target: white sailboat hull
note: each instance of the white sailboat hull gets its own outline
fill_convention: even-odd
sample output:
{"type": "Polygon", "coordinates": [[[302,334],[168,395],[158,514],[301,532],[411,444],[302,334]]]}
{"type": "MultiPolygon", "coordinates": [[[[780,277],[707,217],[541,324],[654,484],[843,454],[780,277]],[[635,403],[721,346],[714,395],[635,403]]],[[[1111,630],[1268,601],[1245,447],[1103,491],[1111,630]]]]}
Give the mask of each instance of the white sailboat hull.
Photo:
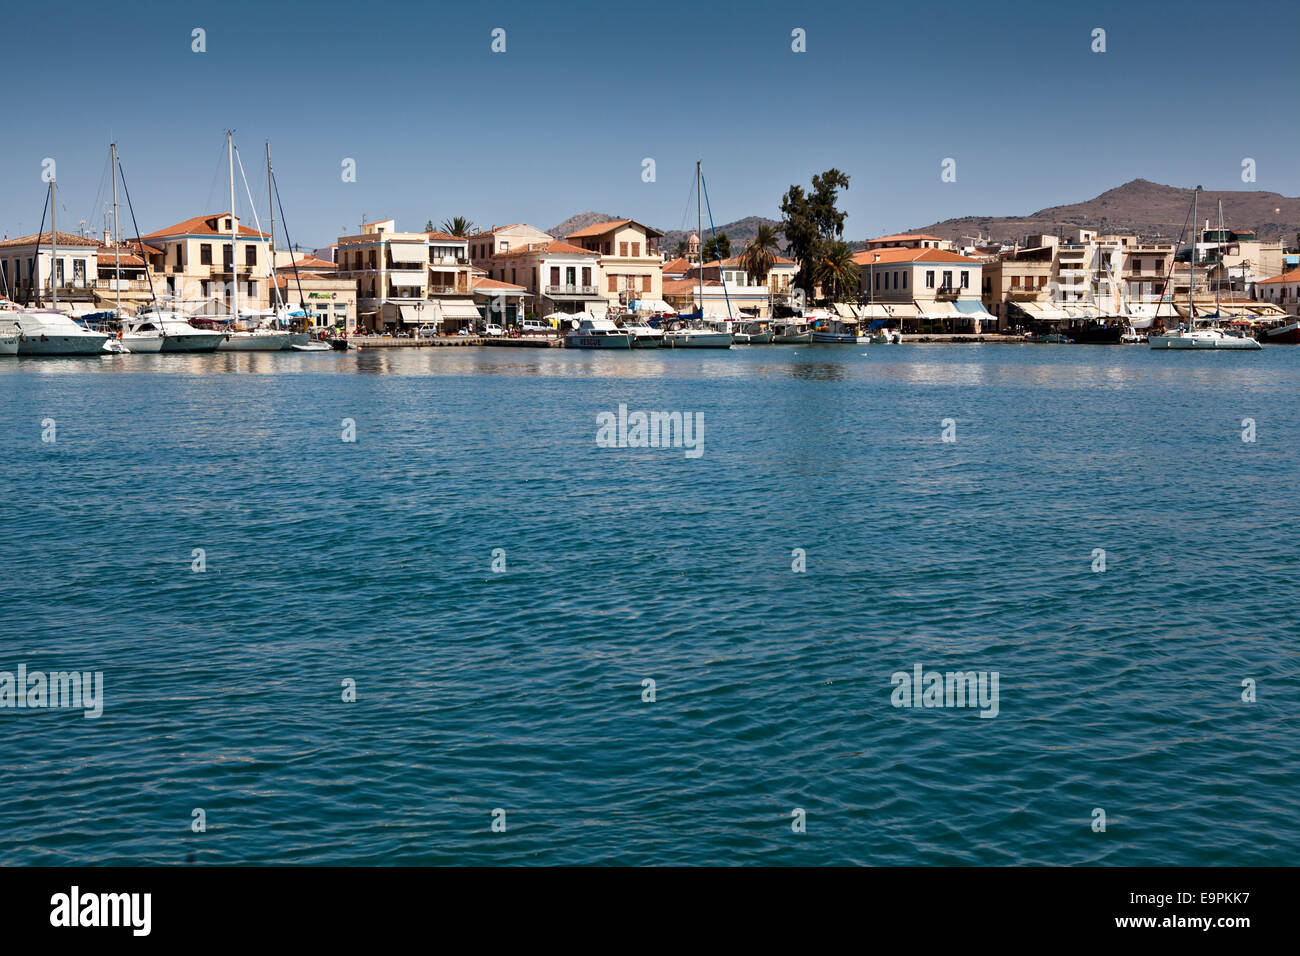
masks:
{"type": "Polygon", "coordinates": [[[120,341],[134,354],[152,354],[162,352],[164,343],[164,337],[160,335],[137,334],[124,333],[120,341]]]}
{"type": "Polygon", "coordinates": [[[1215,330],[1203,330],[1194,332],[1172,333],[1160,336],[1151,336],[1148,341],[1151,349],[1174,350],[1260,350],[1262,345],[1253,338],[1229,336],[1215,330]]]}
{"type": "Polygon", "coordinates": [[[289,348],[290,333],[266,332],[251,331],[253,332],[235,332],[229,333],[227,338],[217,346],[217,351],[260,351],[265,352],[282,351],[289,348]]]}
{"type": "Polygon", "coordinates": [[[673,348],[698,348],[729,349],[732,344],[732,337],[730,333],[724,332],[693,330],[686,330],[667,333],[664,338],[664,347],[673,348]]]}

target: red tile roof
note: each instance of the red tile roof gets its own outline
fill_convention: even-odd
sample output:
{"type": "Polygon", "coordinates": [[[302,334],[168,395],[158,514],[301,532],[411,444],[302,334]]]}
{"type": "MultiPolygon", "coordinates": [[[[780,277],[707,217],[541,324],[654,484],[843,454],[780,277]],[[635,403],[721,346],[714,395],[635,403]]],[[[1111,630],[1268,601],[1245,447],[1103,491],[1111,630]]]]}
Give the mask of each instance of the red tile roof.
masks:
{"type": "Polygon", "coordinates": [[[430,240],[452,241],[461,242],[468,241],[468,237],[460,237],[447,233],[438,231],[424,233],[430,240]]]}
{"type": "Polygon", "coordinates": [[[620,219],[606,222],[596,223],[568,235],[567,238],[586,238],[602,236],[616,229],[629,224],[640,226],[650,236],[663,236],[663,233],[634,220],[628,219],[620,219]]]}
{"type": "Polygon", "coordinates": [[[1300,282],[1300,267],[1289,271],[1277,276],[1261,280],[1257,284],[1287,283],[1300,282]]]}
{"type": "Polygon", "coordinates": [[[512,258],[532,254],[546,253],[561,254],[578,254],[588,256],[598,256],[596,252],[559,240],[553,240],[547,243],[534,243],[522,246],[509,250],[496,253],[490,258],[495,259],[501,259],[512,258]]]}
{"type": "MultiPolygon", "coordinates": [[[[0,240],[0,247],[13,247],[34,245],[49,246],[51,233],[45,232],[38,235],[32,235],[10,239],[0,240]]],[[[85,246],[96,247],[100,246],[100,240],[88,238],[75,234],[57,231],[55,235],[58,244],[64,246],[85,246]]]]}
{"type": "Polygon", "coordinates": [[[142,267],[146,265],[145,261],[139,256],[126,251],[120,251],[116,257],[111,249],[106,251],[101,247],[97,254],[97,261],[99,265],[113,266],[116,262],[122,266],[129,266],[142,267]]]}
{"type": "MultiPolygon", "coordinates": [[[[229,231],[223,231],[217,227],[221,220],[229,216],[229,213],[222,212],[193,218],[163,229],[146,234],[143,238],[164,238],[182,235],[211,235],[216,236],[229,235],[229,231]]],[[[266,235],[240,223],[239,235],[263,238],[270,238],[266,235]]]]}
{"type": "Polygon", "coordinates": [[[298,269],[329,270],[337,270],[338,267],[335,263],[320,259],[314,256],[308,255],[291,264],[287,264],[276,267],[277,272],[293,272],[295,265],[298,269]]]}
{"type": "Polygon", "coordinates": [[[942,241],[942,237],[939,237],[926,234],[895,234],[866,240],[868,242],[898,241],[909,240],[917,240],[942,241]]]}
{"type": "Polygon", "coordinates": [[[515,284],[483,277],[475,276],[472,281],[472,287],[475,289],[502,289],[522,291],[526,290],[525,286],[515,284]]]}
{"type": "Polygon", "coordinates": [[[928,248],[895,247],[875,250],[866,250],[856,253],[852,260],[859,265],[876,265],[917,262],[956,263],[974,265],[982,265],[980,260],[969,258],[947,250],[928,248]]]}

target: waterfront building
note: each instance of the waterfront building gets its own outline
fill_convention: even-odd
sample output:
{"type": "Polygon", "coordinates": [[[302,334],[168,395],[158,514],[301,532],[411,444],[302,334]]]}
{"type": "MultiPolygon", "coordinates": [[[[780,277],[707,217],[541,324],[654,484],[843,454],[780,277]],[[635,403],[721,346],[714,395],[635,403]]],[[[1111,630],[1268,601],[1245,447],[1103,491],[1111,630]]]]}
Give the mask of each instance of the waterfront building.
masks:
{"type": "Polygon", "coordinates": [[[860,301],[869,305],[864,317],[874,322],[884,322],[908,330],[951,333],[977,333],[988,330],[997,321],[985,308],[981,300],[983,262],[948,250],[930,247],[899,246],[860,251],[853,258],[860,271],[860,301]]]}
{"type": "Polygon", "coordinates": [[[423,325],[434,324],[448,331],[479,319],[472,297],[472,270],[468,250],[469,239],[438,232],[397,232],[394,219],[363,223],[359,234],[339,237],[336,252],[339,277],[356,282],[359,324],[376,331],[384,329],[409,332],[423,325]]]}
{"type": "Polygon", "coordinates": [[[476,306],[484,323],[493,323],[504,327],[515,325],[529,314],[528,301],[533,297],[524,286],[484,276],[474,276],[472,283],[473,293],[476,306]]]}
{"type": "Polygon", "coordinates": [[[162,250],[155,247],[127,241],[114,245],[108,236],[97,250],[98,281],[96,290],[99,308],[112,310],[120,299],[123,313],[130,313],[152,304],[158,285],[154,280],[146,257],[152,255],[162,257],[162,250]]]}
{"type": "Polygon", "coordinates": [[[1037,247],[1017,249],[984,263],[982,269],[982,301],[985,307],[997,320],[998,329],[1004,331],[1031,323],[1061,321],[1067,315],[1054,304],[1051,285],[1055,250],[1054,244],[1037,247]]]}
{"type": "MultiPolygon", "coordinates": [[[[694,309],[703,309],[705,315],[724,317],[728,314],[728,304],[733,317],[739,317],[741,312],[760,318],[771,317],[773,304],[786,304],[791,291],[797,267],[793,260],[776,256],[771,270],[765,279],[749,274],[744,266],[742,257],[738,256],[703,264],[702,268],[689,265],[683,278],[691,280],[690,288],[694,297],[694,309]],[[702,286],[699,282],[701,276],[705,281],[702,286]]],[[[673,287],[679,298],[683,287],[673,287]]]]}
{"type": "Polygon", "coordinates": [[[662,276],[663,260],[657,243],[664,233],[633,220],[622,219],[594,224],[567,236],[567,242],[599,255],[598,291],[612,305],[627,305],[636,300],[658,301],[663,299],[662,276]]]}
{"type": "Polygon", "coordinates": [[[487,260],[500,253],[512,251],[524,246],[553,241],[554,237],[526,223],[516,223],[504,226],[494,226],[490,229],[476,233],[469,238],[469,257],[476,266],[484,267],[487,260]]]}
{"type": "Polygon", "coordinates": [[[609,299],[601,294],[599,284],[601,255],[565,241],[548,238],[544,241],[534,242],[498,252],[479,264],[485,269],[488,278],[519,286],[534,300],[537,314],[589,312],[603,314],[609,310],[609,299]]]}
{"type": "Polygon", "coordinates": [[[333,263],[323,261],[312,255],[297,254],[296,261],[277,267],[276,280],[279,300],[289,306],[299,305],[310,317],[308,323],[311,328],[320,329],[342,328],[351,335],[357,327],[358,307],[357,283],[353,280],[339,277],[333,263]]]}
{"type": "Polygon", "coordinates": [[[95,307],[99,273],[98,260],[100,240],[58,231],[55,235],[55,249],[51,249],[51,236],[49,232],[0,241],[0,289],[8,289],[10,298],[20,305],[48,305],[51,297],[51,277],[57,287],[58,303],[61,310],[72,312],[92,311],[95,307]]]}
{"type": "Polygon", "coordinates": [[[145,256],[154,276],[158,279],[156,294],[177,310],[198,314],[229,314],[232,304],[234,283],[238,282],[240,311],[261,311],[269,307],[272,270],[268,235],[241,224],[239,217],[227,212],[195,217],[143,236],[142,241],[161,252],[145,256]],[[232,228],[238,237],[237,250],[232,248],[232,228]]]}
{"type": "Polygon", "coordinates": [[[1256,297],[1261,301],[1276,304],[1292,315],[1300,314],[1300,267],[1277,275],[1255,282],[1256,297]]]}
{"type": "Polygon", "coordinates": [[[916,233],[917,234],[896,234],[869,239],[865,241],[864,251],[871,251],[888,248],[911,248],[922,249],[927,248],[954,251],[954,244],[951,240],[947,240],[934,236],[916,233]]]}

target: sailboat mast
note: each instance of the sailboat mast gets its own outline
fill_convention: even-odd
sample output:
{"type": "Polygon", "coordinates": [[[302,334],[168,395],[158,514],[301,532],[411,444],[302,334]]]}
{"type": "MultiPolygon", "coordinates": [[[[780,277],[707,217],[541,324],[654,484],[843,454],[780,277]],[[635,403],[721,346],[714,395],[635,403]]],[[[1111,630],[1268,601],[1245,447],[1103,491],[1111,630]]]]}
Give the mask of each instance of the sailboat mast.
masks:
{"type": "Polygon", "coordinates": [[[276,259],[275,246],[275,215],[272,180],[272,167],[269,149],[269,141],[265,143],[266,154],[268,197],[268,206],[270,210],[269,272],[268,279],[276,290],[278,297],[278,286],[275,279],[275,263],[276,259]]]}
{"type": "Polygon", "coordinates": [[[1216,241],[1216,264],[1219,275],[1216,285],[1216,319],[1221,323],[1221,289],[1223,277],[1223,236],[1224,228],[1223,224],[1222,201],[1221,198],[1218,202],[1218,235],[1216,241]]]}
{"type": "Polygon", "coordinates": [[[1198,248],[1196,233],[1199,228],[1197,224],[1199,192],[1201,188],[1198,184],[1194,191],[1194,200],[1192,226],[1192,251],[1190,260],[1188,300],[1189,311],[1188,318],[1188,329],[1194,331],[1195,325],[1193,294],[1198,248]]]}
{"type": "Polygon", "coordinates": [[[57,311],[57,271],[58,267],[57,250],[57,228],[56,221],[57,187],[56,180],[51,177],[51,276],[52,306],[57,311]]]}
{"type": "Polygon", "coordinates": [[[121,321],[120,268],[120,250],[117,187],[116,148],[115,143],[110,144],[112,169],[113,225],[114,265],[115,287],[115,314],[117,319],[121,321]]]}
{"type": "Polygon", "coordinates": [[[231,314],[233,320],[238,321],[239,294],[237,266],[237,229],[235,215],[235,197],[233,147],[233,131],[227,130],[228,144],[229,188],[231,218],[231,267],[232,283],[231,314]]]}

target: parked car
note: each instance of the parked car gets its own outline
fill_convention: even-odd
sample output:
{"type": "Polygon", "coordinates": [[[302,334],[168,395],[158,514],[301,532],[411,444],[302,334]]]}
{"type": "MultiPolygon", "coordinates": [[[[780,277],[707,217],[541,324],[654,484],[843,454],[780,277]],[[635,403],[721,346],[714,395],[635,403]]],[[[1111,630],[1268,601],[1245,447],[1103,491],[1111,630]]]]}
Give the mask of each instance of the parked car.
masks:
{"type": "Polygon", "coordinates": [[[483,333],[484,336],[499,337],[505,335],[504,330],[500,325],[489,323],[484,326],[483,333]]]}
{"type": "Polygon", "coordinates": [[[557,330],[543,320],[537,319],[524,319],[519,325],[521,335],[530,336],[540,335],[547,336],[554,336],[558,334],[557,330]]]}
{"type": "Polygon", "coordinates": [[[440,336],[439,329],[433,325],[426,324],[419,327],[416,331],[416,338],[432,338],[440,336]]]}

